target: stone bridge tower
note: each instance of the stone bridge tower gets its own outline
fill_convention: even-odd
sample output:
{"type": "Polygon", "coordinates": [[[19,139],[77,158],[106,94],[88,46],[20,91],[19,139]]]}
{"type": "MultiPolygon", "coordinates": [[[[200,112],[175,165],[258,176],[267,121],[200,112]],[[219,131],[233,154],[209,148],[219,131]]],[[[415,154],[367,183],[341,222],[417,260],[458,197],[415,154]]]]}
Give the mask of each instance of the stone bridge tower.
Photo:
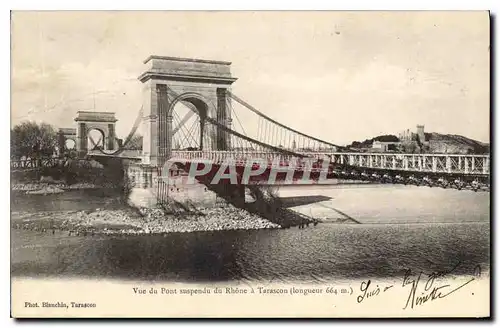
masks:
{"type": "MultiPolygon", "coordinates": [[[[158,56],[151,56],[144,61],[147,70],[138,77],[143,84],[143,108],[144,112],[143,121],[144,134],[142,159],[144,164],[149,164],[153,166],[160,165],[171,156],[172,144],[172,123],[174,106],[181,101],[197,113],[200,117],[200,146],[203,150],[203,130],[204,124],[203,119],[208,116],[227,127],[231,127],[231,113],[227,105],[228,97],[227,92],[236,78],[231,76],[230,68],[231,62],[158,56]]],[[[223,132],[218,130],[212,144],[212,149],[223,150],[229,149],[231,145],[223,132]]]]}
{"type": "Polygon", "coordinates": [[[111,112],[78,111],[75,120],[77,122],[76,135],[76,145],[75,147],[80,157],[86,155],[88,151],[88,133],[92,130],[97,130],[102,134],[103,140],[103,150],[114,150],[116,141],[115,127],[117,119],[115,117],[115,113],[111,112]]]}

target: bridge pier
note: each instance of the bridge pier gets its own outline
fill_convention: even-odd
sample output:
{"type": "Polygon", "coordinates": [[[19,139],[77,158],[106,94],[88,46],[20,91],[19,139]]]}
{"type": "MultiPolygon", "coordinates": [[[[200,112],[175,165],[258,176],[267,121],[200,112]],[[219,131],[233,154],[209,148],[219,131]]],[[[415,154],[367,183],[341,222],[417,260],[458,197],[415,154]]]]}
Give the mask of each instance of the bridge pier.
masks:
{"type": "Polygon", "coordinates": [[[245,187],[246,186],[242,185],[222,184],[217,186],[220,195],[224,195],[223,197],[228,201],[234,205],[239,206],[244,205],[245,203],[245,187]]]}
{"type": "MultiPolygon", "coordinates": [[[[173,202],[187,204],[187,207],[198,206],[207,208],[215,205],[217,198],[215,193],[199,182],[186,183],[188,179],[186,173],[179,168],[174,166],[169,172],[163,173],[159,166],[147,164],[131,163],[125,170],[129,190],[127,202],[131,206],[139,208],[143,207],[148,208],[153,208],[160,205],[164,206],[173,202]]],[[[244,202],[244,188],[242,185],[237,192],[229,188],[234,199],[244,202]]]]}
{"type": "Polygon", "coordinates": [[[144,207],[151,208],[156,206],[157,202],[157,198],[154,192],[157,178],[157,170],[156,166],[145,164],[140,164],[132,163],[126,168],[125,172],[128,183],[127,189],[128,189],[128,204],[135,207],[144,207]]]}

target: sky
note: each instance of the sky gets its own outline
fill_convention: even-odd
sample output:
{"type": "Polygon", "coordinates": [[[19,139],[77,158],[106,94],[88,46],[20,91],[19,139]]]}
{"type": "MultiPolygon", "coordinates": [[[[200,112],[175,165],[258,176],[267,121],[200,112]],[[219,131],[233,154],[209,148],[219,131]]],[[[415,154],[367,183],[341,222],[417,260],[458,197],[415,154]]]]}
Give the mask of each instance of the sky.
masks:
{"type": "Polygon", "coordinates": [[[145,69],[143,62],[149,55],[157,55],[230,61],[233,76],[239,78],[232,86],[233,92],[267,115],[292,128],[336,144],[345,144],[383,134],[395,134],[423,123],[427,132],[458,134],[489,143],[489,18],[487,12],[213,12],[13,12],[12,17],[11,125],[27,120],[50,123],[57,127],[72,127],[78,110],[116,111],[118,136],[125,137],[131,128],[142,103],[142,84],[137,78],[145,69]]]}

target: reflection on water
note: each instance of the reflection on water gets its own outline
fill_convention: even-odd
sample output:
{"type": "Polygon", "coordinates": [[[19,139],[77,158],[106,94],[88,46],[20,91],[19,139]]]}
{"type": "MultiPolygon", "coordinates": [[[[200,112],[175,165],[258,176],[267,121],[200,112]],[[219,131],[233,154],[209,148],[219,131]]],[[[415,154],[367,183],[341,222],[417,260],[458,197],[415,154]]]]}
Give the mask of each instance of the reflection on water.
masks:
{"type": "MultiPolygon", "coordinates": [[[[480,264],[485,272],[489,267],[489,222],[483,218],[489,210],[489,201],[482,211],[472,214],[468,211],[464,211],[468,216],[475,215],[473,222],[466,222],[458,216],[454,222],[438,223],[424,218],[420,223],[404,224],[323,224],[305,229],[211,232],[169,234],[165,236],[121,236],[69,237],[63,233],[55,235],[21,230],[12,230],[12,271],[13,275],[78,276],[129,279],[192,281],[262,280],[293,281],[317,281],[342,278],[390,277],[402,275],[404,269],[429,271],[449,269],[461,262],[455,274],[470,274],[476,264],[480,264]]],[[[66,195],[61,200],[62,204],[70,203],[69,199],[79,199],[78,206],[102,207],[105,202],[110,202],[116,206],[112,196],[102,198],[80,194],[66,195]],[[83,203],[80,197],[86,197],[83,203]]],[[[398,195],[406,197],[406,193],[393,189],[391,198],[398,202],[398,195]]],[[[53,195],[52,206],[58,206],[57,195],[53,195]]],[[[376,194],[380,192],[373,188],[370,193],[376,194]]],[[[402,213],[403,218],[410,213],[402,213]]],[[[44,209],[49,207],[45,201],[44,209]]]]}
{"type": "Polygon", "coordinates": [[[336,208],[363,223],[390,224],[413,223],[426,223],[489,222],[489,193],[483,192],[463,191],[447,189],[396,185],[384,185],[376,187],[363,185],[358,186],[344,187],[338,189],[327,186],[311,186],[306,189],[294,188],[284,188],[280,189],[280,195],[288,198],[304,194],[309,196],[314,195],[329,196],[330,199],[308,205],[295,207],[295,209],[306,214],[318,217],[328,217],[332,212],[332,208],[336,208]]]}

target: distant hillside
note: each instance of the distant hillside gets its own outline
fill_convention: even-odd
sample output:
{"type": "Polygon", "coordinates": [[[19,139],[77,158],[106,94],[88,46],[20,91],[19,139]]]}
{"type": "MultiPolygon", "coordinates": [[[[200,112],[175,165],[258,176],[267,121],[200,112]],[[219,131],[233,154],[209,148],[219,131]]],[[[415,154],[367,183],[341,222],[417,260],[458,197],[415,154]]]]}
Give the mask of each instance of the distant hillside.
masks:
{"type": "Polygon", "coordinates": [[[374,141],[389,142],[398,142],[399,140],[398,136],[392,135],[382,135],[369,139],[367,139],[361,142],[359,141],[355,141],[350,145],[348,145],[348,147],[357,148],[370,148],[372,145],[374,141]]]}
{"type": "Polygon", "coordinates": [[[435,133],[425,133],[426,139],[429,143],[430,151],[434,153],[445,153],[478,154],[484,154],[490,152],[490,145],[460,135],[456,135],[435,133]]]}
{"type": "MultiPolygon", "coordinates": [[[[467,154],[485,154],[490,152],[490,145],[460,135],[456,135],[435,133],[425,133],[426,141],[429,141],[429,148],[425,151],[433,153],[444,153],[467,154]]],[[[376,137],[362,141],[355,141],[348,146],[348,147],[360,149],[363,148],[372,148],[373,141],[392,142],[396,142],[400,139],[394,135],[381,135],[376,137]]]]}

